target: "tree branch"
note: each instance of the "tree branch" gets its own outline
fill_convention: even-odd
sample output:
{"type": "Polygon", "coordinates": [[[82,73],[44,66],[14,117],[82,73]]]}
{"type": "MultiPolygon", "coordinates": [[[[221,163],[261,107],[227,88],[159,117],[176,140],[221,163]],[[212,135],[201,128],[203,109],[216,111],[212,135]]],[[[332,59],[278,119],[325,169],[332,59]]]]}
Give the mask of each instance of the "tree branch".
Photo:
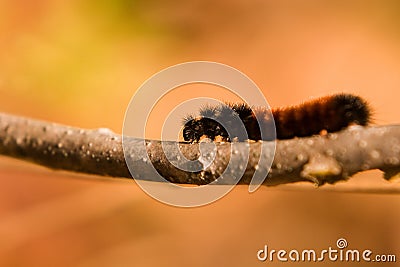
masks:
{"type": "MultiPolygon", "coordinates": [[[[398,177],[400,172],[400,126],[388,126],[370,127],[352,126],[340,132],[317,136],[276,141],[276,152],[268,175],[263,184],[269,186],[304,181],[310,181],[319,185],[345,180],[357,172],[374,169],[381,169],[384,173],[384,178],[388,180],[398,177]]],[[[122,137],[106,129],[86,130],[4,114],[0,112],[0,154],[33,162],[51,168],[107,176],[130,178],[131,176],[126,164],[122,143],[122,137]]],[[[226,170],[229,161],[240,162],[246,155],[240,152],[249,146],[250,152],[247,166],[232,165],[245,172],[238,184],[249,184],[255,170],[268,170],[267,166],[259,166],[260,152],[263,151],[262,157],[272,160],[273,155],[270,151],[274,142],[210,143],[204,145],[216,147],[216,156],[210,165],[197,172],[188,172],[178,169],[170,162],[170,158],[180,158],[174,151],[163,150],[163,145],[170,148],[178,143],[128,138],[126,151],[130,157],[133,167],[139,169],[143,175],[134,178],[152,181],[156,180],[151,173],[153,166],[166,180],[176,183],[201,185],[214,181],[226,170]],[[143,146],[147,151],[149,160],[139,156],[143,155],[143,146]]],[[[180,152],[188,159],[195,160],[200,156],[200,144],[179,143],[180,152]]],[[[225,178],[219,183],[226,184],[237,183],[232,179],[225,178]]]]}

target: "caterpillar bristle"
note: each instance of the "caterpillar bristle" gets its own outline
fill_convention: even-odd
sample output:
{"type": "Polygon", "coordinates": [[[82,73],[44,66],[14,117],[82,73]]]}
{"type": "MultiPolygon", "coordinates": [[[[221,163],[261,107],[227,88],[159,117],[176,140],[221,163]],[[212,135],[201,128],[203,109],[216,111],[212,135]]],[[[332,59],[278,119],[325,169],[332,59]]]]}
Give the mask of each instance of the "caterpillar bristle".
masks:
{"type": "Polygon", "coordinates": [[[183,125],[184,125],[190,121],[192,121],[195,117],[194,115],[190,114],[186,115],[185,117],[183,117],[181,121],[183,125]]]}
{"type": "Polygon", "coordinates": [[[215,106],[205,105],[201,107],[199,112],[200,116],[208,118],[214,117],[216,113],[220,107],[217,105],[215,106]]]}

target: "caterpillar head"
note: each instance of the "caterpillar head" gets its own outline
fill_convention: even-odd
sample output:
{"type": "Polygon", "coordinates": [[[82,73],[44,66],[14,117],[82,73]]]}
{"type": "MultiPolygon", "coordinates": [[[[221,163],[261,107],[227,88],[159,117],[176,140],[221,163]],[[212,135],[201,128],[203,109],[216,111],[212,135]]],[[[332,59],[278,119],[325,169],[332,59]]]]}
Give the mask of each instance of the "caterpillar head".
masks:
{"type": "Polygon", "coordinates": [[[198,142],[203,136],[212,140],[216,140],[216,137],[220,137],[221,140],[230,142],[232,140],[244,141],[244,140],[248,139],[245,124],[253,114],[251,109],[246,104],[221,104],[223,105],[211,106],[206,106],[201,109],[199,117],[190,116],[184,119],[183,137],[185,141],[194,142],[198,142]]]}
{"type": "Polygon", "coordinates": [[[224,128],[220,124],[214,120],[209,118],[200,117],[196,118],[192,118],[186,119],[184,124],[183,131],[183,137],[185,141],[192,142],[198,142],[204,136],[213,140],[214,140],[216,136],[221,136],[221,138],[226,140],[228,139],[228,135],[224,128]]]}
{"type": "Polygon", "coordinates": [[[365,126],[370,123],[371,117],[371,110],[368,103],[363,99],[361,97],[349,94],[339,94],[334,97],[334,103],[336,104],[337,110],[340,110],[342,114],[338,115],[342,115],[347,124],[353,123],[365,126]]]}

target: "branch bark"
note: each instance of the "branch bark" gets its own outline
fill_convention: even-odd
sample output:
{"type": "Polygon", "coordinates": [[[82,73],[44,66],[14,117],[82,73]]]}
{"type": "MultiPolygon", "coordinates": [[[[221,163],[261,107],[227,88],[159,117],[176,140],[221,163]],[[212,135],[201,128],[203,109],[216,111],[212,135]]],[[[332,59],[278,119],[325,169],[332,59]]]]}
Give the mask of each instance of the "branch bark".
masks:
{"type": "MultiPolygon", "coordinates": [[[[243,171],[239,184],[249,184],[255,171],[267,171],[269,166],[259,165],[259,159],[272,160],[272,166],[263,184],[268,186],[305,181],[309,181],[319,185],[345,180],[357,172],[374,169],[381,169],[384,173],[384,178],[388,180],[400,177],[400,126],[389,125],[372,127],[352,126],[340,132],[310,137],[276,141],[276,151],[275,156],[271,152],[274,147],[274,142],[192,144],[138,139],[127,137],[125,149],[132,167],[141,172],[134,178],[153,181],[159,181],[152,172],[153,168],[167,180],[175,183],[200,185],[215,181],[228,168],[230,173],[243,171]],[[191,160],[195,160],[201,157],[202,145],[213,149],[215,158],[207,164],[200,160],[192,164],[198,164],[201,170],[194,172],[183,171],[171,164],[181,156],[174,150],[163,150],[163,146],[171,148],[178,145],[184,157],[191,160]],[[246,162],[249,155],[248,162],[245,167],[239,162],[246,162]],[[249,148],[249,154],[241,152],[249,148]],[[228,167],[229,161],[233,162],[232,167],[228,167]],[[145,152],[149,157],[142,157],[145,152]]],[[[51,168],[106,176],[132,178],[125,160],[121,136],[105,129],[86,130],[0,113],[0,154],[33,162],[51,168]]],[[[222,184],[236,184],[236,180],[225,174],[223,178],[217,180],[222,184]]]]}

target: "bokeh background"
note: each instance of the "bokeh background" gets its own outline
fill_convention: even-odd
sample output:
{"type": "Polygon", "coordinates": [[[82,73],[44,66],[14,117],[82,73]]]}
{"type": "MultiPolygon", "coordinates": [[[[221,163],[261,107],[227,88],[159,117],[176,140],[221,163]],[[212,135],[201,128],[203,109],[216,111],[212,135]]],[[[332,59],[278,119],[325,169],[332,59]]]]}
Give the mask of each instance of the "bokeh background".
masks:
{"type": "MultiPolygon", "coordinates": [[[[147,78],[166,67],[186,61],[199,60],[217,61],[235,67],[253,79],[263,91],[271,106],[291,105],[313,97],[338,92],[356,93],[368,99],[374,109],[374,124],[398,124],[400,112],[398,105],[400,82],[400,5],[398,1],[306,1],[284,1],[246,0],[224,1],[192,0],[188,1],[130,0],[101,1],[18,0],[0,2],[0,111],[85,128],[107,127],[121,134],[125,109],[135,91],[147,78]]],[[[285,187],[259,189],[256,193],[248,194],[246,186],[238,186],[224,198],[206,207],[187,209],[171,207],[155,201],[140,190],[133,180],[113,179],[49,170],[40,166],[0,156],[0,266],[263,266],[280,266],[288,263],[258,262],[255,253],[265,245],[275,249],[324,249],[335,244],[338,238],[346,238],[350,248],[371,249],[374,253],[395,254],[400,262],[400,195],[328,192],[305,185],[296,190],[285,187]]],[[[353,177],[349,185],[387,185],[380,171],[369,171],[353,177]]],[[[203,89],[196,87],[186,91],[197,95],[203,89]]],[[[334,266],[327,261],[313,265],[334,266]]],[[[311,263],[295,263],[300,267],[311,263]]],[[[385,266],[397,266],[386,262],[385,266]]]]}

